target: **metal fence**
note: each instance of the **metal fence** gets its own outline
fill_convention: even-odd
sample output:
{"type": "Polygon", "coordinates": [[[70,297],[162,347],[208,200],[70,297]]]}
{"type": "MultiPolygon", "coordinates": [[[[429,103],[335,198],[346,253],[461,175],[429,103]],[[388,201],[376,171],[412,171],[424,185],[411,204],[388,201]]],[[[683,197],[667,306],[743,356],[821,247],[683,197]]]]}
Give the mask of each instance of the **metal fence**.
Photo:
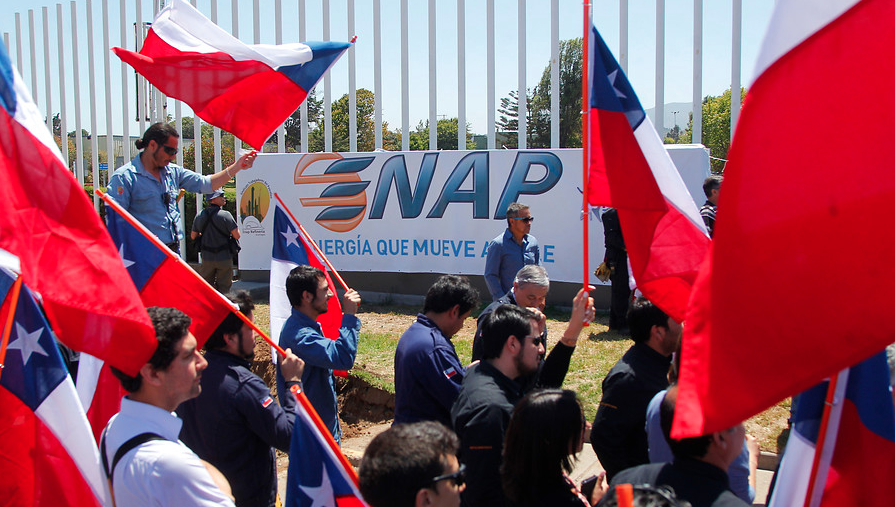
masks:
{"type": "MultiPolygon", "coordinates": [[[[495,87],[496,59],[516,58],[517,90],[525,91],[535,83],[527,82],[527,45],[528,13],[536,6],[543,7],[547,0],[426,0],[426,37],[410,40],[410,0],[342,0],[337,6],[345,18],[334,24],[331,13],[335,1],[329,0],[305,0],[190,0],[204,14],[240,39],[260,44],[263,31],[273,26],[274,41],[265,33],[265,42],[284,43],[284,24],[290,27],[288,42],[307,40],[309,26],[322,28],[322,40],[347,40],[361,28],[372,35],[372,65],[363,68],[373,75],[375,149],[382,149],[383,93],[400,94],[401,150],[409,150],[411,97],[411,48],[427,45],[429,149],[436,149],[439,99],[437,83],[446,77],[456,81],[456,116],[461,127],[467,124],[470,93],[485,98],[487,149],[496,145],[498,100],[495,87]],[[400,18],[400,47],[383,48],[384,35],[382,17],[396,15],[400,18]],[[516,21],[516,47],[497,39],[498,27],[516,21]],[[469,48],[486,54],[484,69],[468,69],[469,48]],[[383,72],[400,76],[400,90],[383,90],[383,72]],[[469,17],[484,17],[484,33],[466,31],[469,17]],[[436,44],[438,32],[456,36],[456,48],[436,44]],[[456,76],[447,76],[438,59],[456,61],[456,76]],[[357,12],[361,7],[365,15],[358,25],[357,12]],[[241,23],[250,23],[249,37],[241,23]],[[218,4],[229,4],[229,12],[223,11],[218,4]],[[298,14],[284,14],[284,1],[289,10],[298,14]]],[[[93,181],[101,182],[99,152],[105,150],[108,165],[134,156],[132,138],[144,132],[147,123],[172,118],[180,131],[183,114],[192,112],[178,101],[164,97],[109,52],[110,47],[140,48],[148,23],[163,5],[163,0],[121,0],[110,15],[109,0],[74,0],[14,14],[15,30],[2,35],[11,58],[24,77],[39,108],[46,113],[48,129],[62,134],[88,128],[90,136],[73,135],[75,176],[83,183],[85,179],[85,148],[89,153],[93,181]]],[[[581,1],[549,0],[549,19],[537,19],[535,26],[550,33],[551,117],[551,146],[559,147],[559,73],[560,9],[566,18],[575,16],[581,28],[581,1]]],[[[701,142],[703,83],[703,0],[675,1],[675,9],[693,9],[692,66],[693,142],[701,142]]],[[[633,0],[636,5],[655,2],[655,126],[663,133],[666,77],[666,43],[679,47],[678,41],[665,41],[666,0],[633,0]]],[[[347,57],[347,83],[340,83],[349,96],[349,151],[357,151],[356,102],[358,71],[356,50],[351,49],[347,57]]],[[[742,0],[731,0],[731,89],[740,89],[742,0]]],[[[612,10],[618,9],[618,60],[627,71],[631,22],[642,24],[651,20],[629,18],[629,0],[612,0],[612,10]]],[[[325,151],[332,151],[332,125],[333,77],[328,74],[321,83],[324,114],[325,151]]],[[[307,104],[302,106],[301,140],[297,151],[308,151],[307,104]]],[[[213,129],[214,167],[221,171],[221,131],[213,129]]],[[[518,147],[526,148],[526,121],[519,121],[518,147]]],[[[732,131],[739,108],[740,94],[732,93],[732,131]]],[[[276,151],[286,151],[283,126],[278,130],[276,151]]],[[[201,120],[193,115],[193,138],[201,140],[201,120]]],[[[466,147],[466,129],[458,128],[458,147],[466,147]]],[[[526,100],[519,100],[519,118],[526,118],[526,100]]],[[[201,167],[202,149],[195,149],[195,167],[201,167]]],[[[69,151],[63,142],[62,155],[69,164],[69,151]]],[[[423,0],[414,0],[413,9],[422,9],[423,0]]],[[[236,139],[234,147],[238,152],[242,144],[236,139]]],[[[176,162],[183,164],[183,149],[176,162]]]]}

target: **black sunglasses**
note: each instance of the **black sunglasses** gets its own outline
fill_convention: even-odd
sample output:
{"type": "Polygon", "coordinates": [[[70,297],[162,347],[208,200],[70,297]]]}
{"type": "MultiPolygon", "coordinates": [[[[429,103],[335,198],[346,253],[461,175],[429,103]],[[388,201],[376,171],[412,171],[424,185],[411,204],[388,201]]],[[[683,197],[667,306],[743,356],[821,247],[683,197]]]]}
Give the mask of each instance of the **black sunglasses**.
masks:
{"type": "Polygon", "coordinates": [[[546,339],[544,336],[538,335],[540,336],[535,336],[525,337],[528,338],[532,338],[532,340],[535,346],[542,345],[546,346],[546,339]]]}
{"type": "Polygon", "coordinates": [[[513,220],[516,220],[531,224],[534,220],[534,217],[529,216],[531,217],[509,217],[513,220]]]}
{"type": "Polygon", "coordinates": [[[165,145],[161,145],[162,149],[170,156],[175,156],[178,152],[178,148],[172,147],[165,145]]]}
{"type": "Polygon", "coordinates": [[[441,475],[431,479],[431,483],[436,483],[442,480],[451,480],[457,487],[461,486],[465,484],[466,474],[466,468],[465,464],[460,464],[459,468],[457,471],[450,474],[441,475]]]}

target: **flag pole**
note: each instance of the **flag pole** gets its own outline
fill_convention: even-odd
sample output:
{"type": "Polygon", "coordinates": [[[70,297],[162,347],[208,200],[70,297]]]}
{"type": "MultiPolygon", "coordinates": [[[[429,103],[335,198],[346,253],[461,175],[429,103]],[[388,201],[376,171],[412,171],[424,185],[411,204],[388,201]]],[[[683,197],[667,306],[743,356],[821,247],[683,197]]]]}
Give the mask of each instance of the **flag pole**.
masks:
{"type": "Polygon", "coordinates": [[[341,284],[346,291],[350,290],[346,283],[332,265],[313,239],[294,216],[276,192],[274,196],[292,220],[299,228],[304,235],[308,238],[315,251],[325,263],[327,267],[341,284]]]}
{"type": "Polygon", "coordinates": [[[583,284],[584,290],[588,290],[590,273],[589,269],[589,200],[588,196],[589,178],[589,91],[588,87],[589,63],[590,0],[583,0],[583,26],[582,99],[581,110],[582,132],[582,209],[581,213],[582,219],[583,249],[583,284]]]}
{"type": "Polygon", "coordinates": [[[15,281],[10,292],[10,297],[11,297],[7,319],[3,328],[2,341],[0,341],[0,375],[2,375],[3,368],[5,367],[5,357],[9,339],[11,332],[11,328],[15,318],[15,313],[22,284],[22,277],[20,274],[15,281]]]}
{"type": "MultiPolygon", "coordinates": [[[[211,289],[214,294],[241,320],[270,345],[282,356],[285,356],[285,350],[271,338],[251,320],[234,306],[232,302],[216,290],[179,256],[175,254],[131,215],[105,193],[97,189],[93,192],[131,225],[142,234],[160,250],[171,259],[184,264],[190,273],[211,289]]],[[[334,451],[340,462],[355,482],[359,482],[356,473],[336,443],[330,432],[323,423],[321,419],[302,391],[293,392],[299,402],[310,416],[318,430],[324,437],[329,445],[334,451]]],[[[3,352],[5,353],[5,337],[3,344],[3,352]]],[[[12,324],[8,321],[7,328],[12,324]]],[[[8,335],[4,332],[4,337],[8,335]]]]}
{"type": "Polygon", "coordinates": [[[805,507],[810,507],[812,499],[815,495],[815,488],[825,486],[818,483],[817,478],[824,447],[826,443],[829,422],[835,398],[835,394],[840,375],[838,374],[831,377],[828,386],[821,421],[814,453],[812,467],[806,492],[806,496],[804,504],[805,507]]]}

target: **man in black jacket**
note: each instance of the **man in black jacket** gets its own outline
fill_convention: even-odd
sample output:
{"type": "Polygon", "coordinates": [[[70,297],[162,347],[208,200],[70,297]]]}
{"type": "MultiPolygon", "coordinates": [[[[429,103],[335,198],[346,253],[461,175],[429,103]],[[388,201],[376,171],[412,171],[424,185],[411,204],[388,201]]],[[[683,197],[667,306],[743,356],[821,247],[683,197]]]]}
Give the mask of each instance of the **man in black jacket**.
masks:
{"type": "Polygon", "coordinates": [[[647,435],[645,430],[646,410],[650,401],[655,394],[668,387],[667,375],[672,356],[681,338],[682,326],[645,298],[638,298],[633,304],[629,312],[628,319],[634,344],[612,368],[602,383],[602,398],[596,414],[591,433],[591,442],[595,452],[609,479],[623,469],[642,464],[649,463],[647,435]]]}
{"type": "Polygon", "coordinates": [[[483,324],[483,340],[484,350],[482,362],[468,370],[459,395],[451,410],[452,421],[455,431],[460,438],[460,458],[468,468],[467,488],[461,497],[464,506],[500,507],[506,505],[499,474],[503,440],[514,406],[530,389],[519,382],[520,378],[539,372],[533,387],[561,387],[579,336],[585,323],[593,314],[593,301],[583,289],[575,297],[570,321],[561,339],[538,370],[545,347],[542,336],[543,315],[514,305],[501,305],[491,313],[483,324]]]}
{"type": "MultiPolygon", "coordinates": [[[[253,329],[231,312],[212,334],[205,346],[208,365],[201,378],[202,391],[199,396],[181,404],[176,411],[184,421],[180,437],[199,457],[217,467],[230,483],[238,507],[271,507],[275,505],[277,492],[275,448],[285,452],[289,450],[296,413],[297,402],[293,396],[285,397],[286,402],[283,407],[272,397],[269,389],[262,379],[250,371],[250,362],[254,355],[255,340],[253,329]]],[[[287,380],[286,385],[300,384],[304,363],[288,349],[286,358],[280,358],[281,369],[287,380]]],[[[251,319],[254,305],[247,292],[242,291],[234,297],[242,312],[251,319]]]]}

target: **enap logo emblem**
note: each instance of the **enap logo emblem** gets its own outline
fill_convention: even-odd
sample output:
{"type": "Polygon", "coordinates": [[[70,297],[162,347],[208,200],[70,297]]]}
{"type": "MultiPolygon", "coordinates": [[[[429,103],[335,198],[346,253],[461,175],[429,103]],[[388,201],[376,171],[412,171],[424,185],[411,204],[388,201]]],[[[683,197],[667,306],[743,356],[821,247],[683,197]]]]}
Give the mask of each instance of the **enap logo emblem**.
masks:
{"type": "Polygon", "coordinates": [[[293,182],[297,185],[329,183],[319,197],[301,198],[300,202],[305,207],[326,207],[315,217],[315,222],[329,230],[341,233],[350,231],[359,225],[363,218],[367,206],[366,189],[370,182],[361,180],[358,172],[369,166],[375,157],[359,157],[346,159],[337,153],[317,153],[304,155],[296,166],[293,182]],[[318,161],[333,160],[320,175],[305,174],[307,168],[318,161]]]}
{"type": "Polygon", "coordinates": [[[264,229],[261,223],[269,210],[271,199],[271,193],[269,188],[266,183],[260,180],[256,180],[249,184],[243,191],[240,200],[240,211],[242,218],[243,228],[243,232],[258,234],[263,234],[264,229]]]}

